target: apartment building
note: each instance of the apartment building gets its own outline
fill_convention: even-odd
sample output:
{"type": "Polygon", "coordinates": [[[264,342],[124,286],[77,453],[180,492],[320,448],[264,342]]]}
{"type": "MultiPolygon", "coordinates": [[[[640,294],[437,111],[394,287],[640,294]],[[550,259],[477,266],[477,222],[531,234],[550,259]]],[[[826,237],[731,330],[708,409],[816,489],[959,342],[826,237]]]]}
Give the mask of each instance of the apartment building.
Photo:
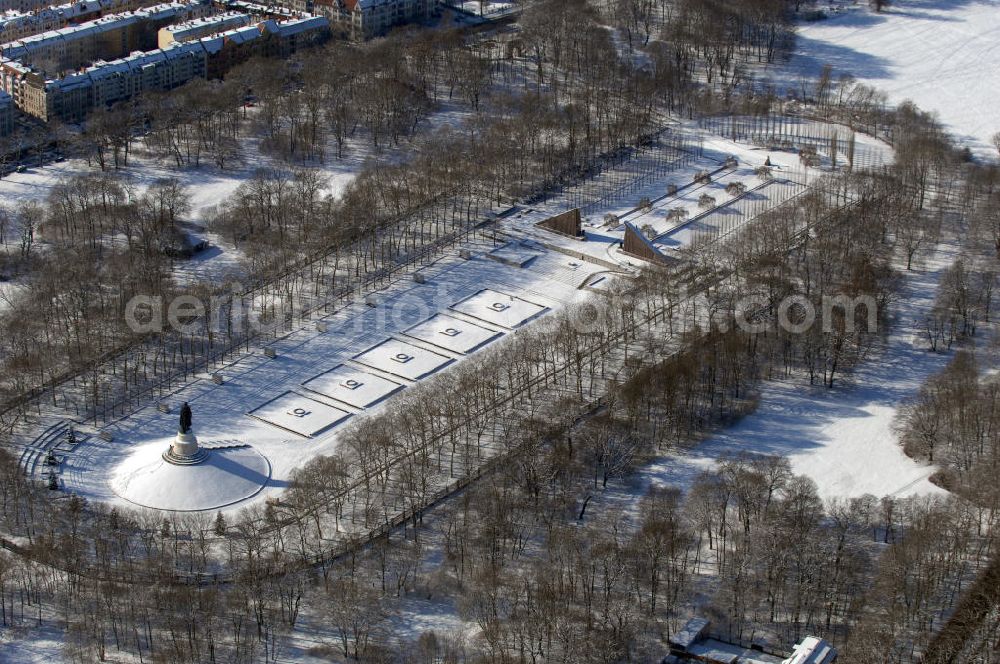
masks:
{"type": "Polygon", "coordinates": [[[330,31],[326,18],[310,16],[286,21],[269,20],[256,25],[241,27],[208,37],[185,42],[175,42],[162,49],[136,53],[108,62],[100,61],[84,69],[55,80],[45,80],[38,73],[12,67],[18,74],[15,103],[24,112],[46,121],[58,119],[68,122],[80,122],[94,108],[113,104],[152,91],[168,91],[196,78],[221,77],[228,69],[255,54],[285,56],[298,49],[326,38],[330,31]]]}
{"type": "Polygon", "coordinates": [[[80,0],[76,2],[41,8],[30,12],[11,10],[0,14],[0,43],[10,42],[44,32],[55,30],[98,18],[108,14],[130,11],[154,4],[161,0],[80,0]]]}
{"type": "Polygon", "coordinates": [[[216,0],[218,5],[232,11],[246,13],[260,19],[272,18],[278,20],[287,20],[300,17],[304,14],[313,13],[290,7],[291,3],[279,4],[264,4],[247,0],[216,0]]]}
{"type": "Polygon", "coordinates": [[[22,13],[26,13],[49,6],[52,2],[49,0],[0,0],[0,11],[5,12],[10,11],[14,11],[22,13]]]}
{"type": "Polygon", "coordinates": [[[160,28],[158,35],[158,47],[162,49],[176,42],[186,42],[212,35],[232,29],[248,26],[254,21],[249,14],[236,11],[200,18],[185,22],[160,28]]]}
{"type": "Polygon", "coordinates": [[[171,2],[120,14],[113,14],[79,24],[42,33],[0,45],[0,55],[28,66],[55,75],[90,63],[96,60],[108,60],[121,57],[135,50],[147,50],[156,47],[159,28],[179,20],[188,20],[207,15],[212,9],[207,0],[185,0],[171,2]]]}
{"type": "Polygon", "coordinates": [[[0,137],[8,135],[12,133],[14,124],[14,102],[12,96],[0,90],[0,137]]]}
{"type": "Polygon", "coordinates": [[[438,9],[437,0],[288,0],[294,9],[316,13],[329,19],[332,29],[342,32],[349,38],[355,40],[364,40],[385,34],[393,27],[407,23],[426,20],[434,15],[438,9]]]}

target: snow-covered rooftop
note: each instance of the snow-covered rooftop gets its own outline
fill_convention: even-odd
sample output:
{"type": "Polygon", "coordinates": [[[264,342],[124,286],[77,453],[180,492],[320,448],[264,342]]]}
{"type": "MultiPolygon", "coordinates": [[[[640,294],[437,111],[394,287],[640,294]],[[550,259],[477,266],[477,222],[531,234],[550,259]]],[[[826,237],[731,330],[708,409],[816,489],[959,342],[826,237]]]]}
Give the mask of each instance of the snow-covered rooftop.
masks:
{"type": "Polygon", "coordinates": [[[161,28],[161,31],[171,35],[178,41],[183,41],[193,36],[202,34],[207,30],[221,31],[229,28],[246,26],[251,22],[251,18],[248,14],[239,12],[227,12],[216,16],[203,17],[161,28]]]}
{"type": "Polygon", "coordinates": [[[47,22],[69,20],[79,16],[84,16],[99,11],[105,7],[112,7],[119,3],[112,0],[76,0],[78,1],[61,5],[43,8],[34,12],[22,12],[15,10],[9,10],[0,14],[0,38],[5,32],[27,24],[43,24],[47,22]]]}
{"type": "Polygon", "coordinates": [[[166,48],[143,52],[136,52],[125,57],[109,62],[99,61],[82,71],[70,74],[60,79],[53,79],[46,82],[48,89],[59,89],[65,92],[81,86],[89,85],[97,80],[142,69],[173,58],[184,57],[195,57],[204,54],[205,50],[199,42],[177,43],[169,44],[166,48]]]}
{"type": "Polygon", "coordinates": [[[328,25],[328,21],[325,17],[317,16],[307,16],[274,23],[274,32],[283,37],[287,37],[294,34],[298,34],[312,30],[320,30],[328,25]]]}
{"type": "Polygon", "coordinates": [[[838,654],[836,649],[829,643],[823,639],[816,637],[808,636],[795,646],[792,656],[785,660],[782,664],[829,664],[836,660],[838,654]]]}
{"type": "Polygon", "coordinates": [[[272,15],[295,16],[296,12],[280,5],[274,4],[270,4],[256,3],[243,0],[230,0],[224,4],[229,8],[257,15],[272,15]]]}
{"type": "Polygon", "coordinates": [[[122,28],[127,25],[141,21],[161,19],[181,13],[200,3],[196,0],[179,0],[135,11],[109,15],[76,25],[49,31],[0,45],[0,49],[7,58],[14,59],[22,58],[36,51],[46,47],[54,41],[81,39],[91,35],[122,28]]]}

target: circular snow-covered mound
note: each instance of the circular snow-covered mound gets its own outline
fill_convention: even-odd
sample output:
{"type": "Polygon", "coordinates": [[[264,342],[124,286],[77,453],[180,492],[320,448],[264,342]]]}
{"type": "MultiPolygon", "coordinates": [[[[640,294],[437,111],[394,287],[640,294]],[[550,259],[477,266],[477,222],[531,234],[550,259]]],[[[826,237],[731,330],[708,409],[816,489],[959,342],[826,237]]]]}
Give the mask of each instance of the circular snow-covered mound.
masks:
{"type": "Polygon", "coordinates": [[[170,441],[161,441],[139,447],[115,469],[109,482],[113,491],[123,499],[140,506],[168,511],[199,511],[216,509],[236,503],[256,495],[268,482],[272,468],[267,458],[249,446],[202,448],[206,453],[204,460],[192,465],[180,465],[166,461],[163,455],[170,441]]]}

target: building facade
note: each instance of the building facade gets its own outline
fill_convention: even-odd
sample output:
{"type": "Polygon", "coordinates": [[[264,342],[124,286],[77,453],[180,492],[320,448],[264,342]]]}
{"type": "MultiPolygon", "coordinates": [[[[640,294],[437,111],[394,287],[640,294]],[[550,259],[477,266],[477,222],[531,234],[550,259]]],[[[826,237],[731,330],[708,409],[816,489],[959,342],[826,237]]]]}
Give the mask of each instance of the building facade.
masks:
{"type": "Polygon", "coordinates": [[[249,14],[237,12],[227,12],[222,14],[200,18],[185,22],[160,28],[158,35],[158,47],[162,49],[176,42],[187,42],[235,28],[249,26],[253,20],[249,14]]]}
{"type": "Polygon", "coordinates": [[[302,7],[301,11],[311,11],[327,18],[331,24],[331,29],[342,33],[352,40],[365,40],[385,34],[394,27],[408,23],[427,20],[437,13],[438,7],[436,0],[288,0],[295,9],[302,7]]]}
{"type": "Polygon", "coordinates": [[[12,97],[5,92],[0,91],[0,137],[9,135],[13,132],[14,122],[14,102],[12,97]]]}
{"type": "Polygon", "coordinates": [[[301,48],[321,41],[329,35],[329,23],[325,18],[310,16],[286,21],[267,20],[259,24],[237,28],[211,36],[184,42],[173,42],[165,48],[135,53],[108,62],[100,61],[86,68],[57,79],[47,79],[15,62],[0,64],[0,72],[9,64],[11,73],[5,76],[0,73],[0,80],[14,81],[12,86],[14,102],[21,111],[45,121],[81,122],[94,108],[106,107],[151,91],[168,91],[196,78],[219,78],[230,68],[254,55],[286,56],[301,48]]]}
{"type": "Polygon", "coordinates": [[[0,44],[0,55],[9,60],[15,60],[34,69],[54,75],[89,64],[97,60],[108,60],[121,57],[135,50],[148,50],[156,47],[159,28],[172,23],[205,16],[211,11],[211,5],[204,0],[187,0],[183,2],[170,2],[130,12],[109,15],[79,24],[0,44]]]}
{"type": "Polygon", "coordinates": [[[80,0],[76,2],[38,9],[27,13],[13,10],[0,14],[0,43],[10,42],[44,32],[60,29],[98,18],[108,14],[135,10],[147,6],[155,4],[161,0],[80,0]]]}
{"type": "Polygon", "coordinates": [[[52,2],[49,0],[0,0],[0,11],[7,12],[15,12],[26,13],[49,6],[52,2]]]}

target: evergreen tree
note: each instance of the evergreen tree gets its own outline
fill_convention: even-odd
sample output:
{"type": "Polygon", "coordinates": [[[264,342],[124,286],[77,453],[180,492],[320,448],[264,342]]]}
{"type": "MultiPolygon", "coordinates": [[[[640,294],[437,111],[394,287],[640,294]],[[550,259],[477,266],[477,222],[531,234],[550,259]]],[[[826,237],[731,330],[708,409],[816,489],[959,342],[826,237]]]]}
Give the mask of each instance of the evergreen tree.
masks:
{"type": "Polygon", "coordinates": [[[227,526],[226,521],[221,511],[218,511],[214,523],[214,534],[221,537],[225,535],[227,526]]]}

